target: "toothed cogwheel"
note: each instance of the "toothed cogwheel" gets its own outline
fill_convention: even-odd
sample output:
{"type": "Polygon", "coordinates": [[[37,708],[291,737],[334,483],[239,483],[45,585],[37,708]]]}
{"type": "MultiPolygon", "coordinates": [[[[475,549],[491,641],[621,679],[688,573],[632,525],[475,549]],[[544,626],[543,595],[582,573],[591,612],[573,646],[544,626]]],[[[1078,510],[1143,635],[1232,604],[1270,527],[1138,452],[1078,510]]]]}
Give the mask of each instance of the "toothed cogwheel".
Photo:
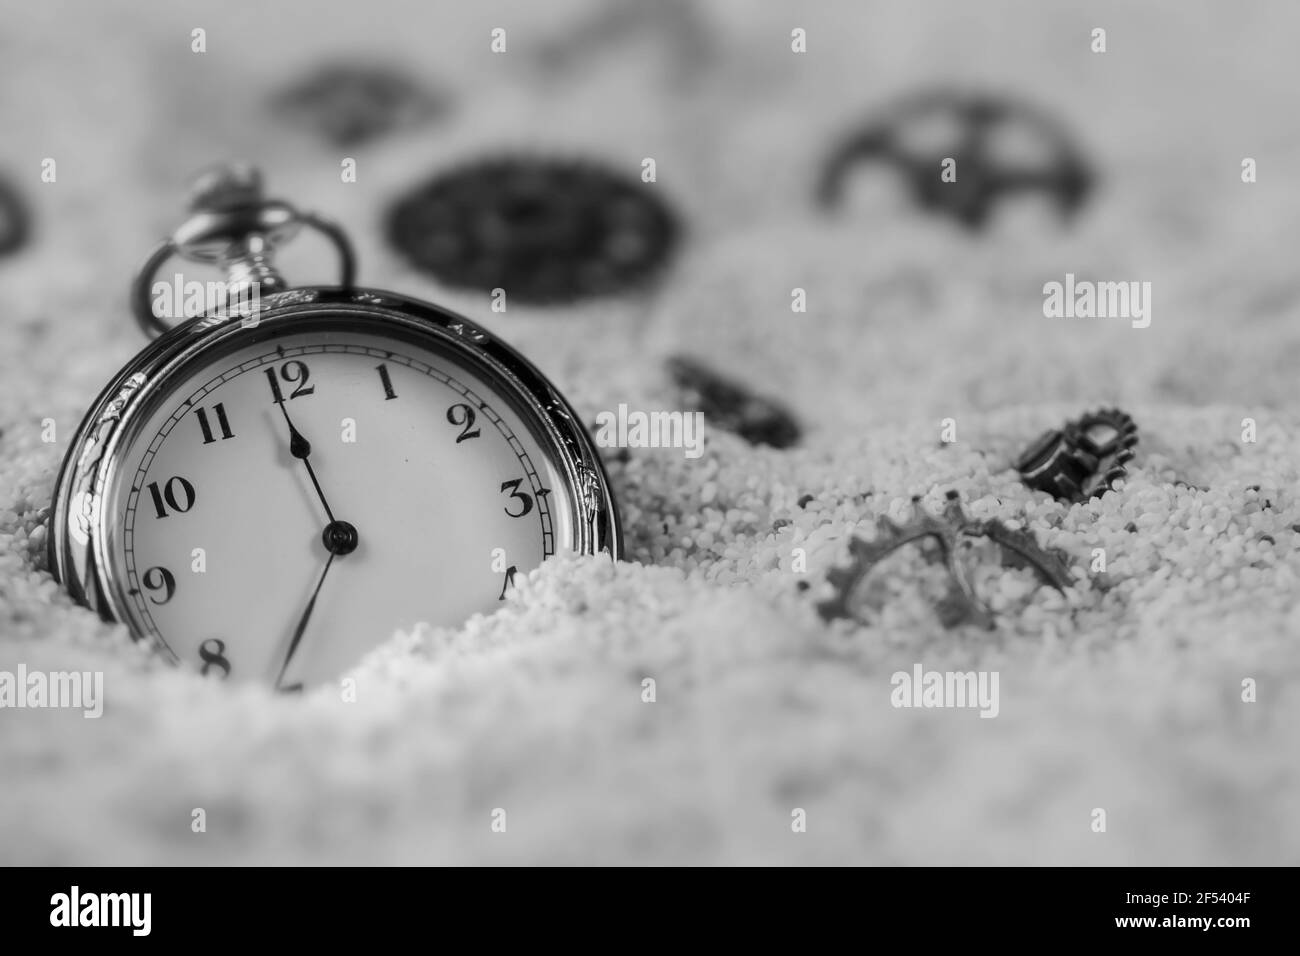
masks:
{"type": "Polygon", "coordinates": [[[1049,493],[1059,500],[1077,503],[1089,500],[1114,489],[1114,483],[1127,476],[1126,464],[1133,458],[1138,440],[1138,428],[1131,417],[1117,408],[1105,408],[1087,414],[1057,430],[1048,430],[1026,449],[1014,466],[1027,486],[1049,493]]]}
{"type": "Polygon", "coordinates": [[[547,305],[629,292],[646,284],[662,270],[678,244],[678,217],[656,190],[644,189],[639,181],[595,163],[522,156],[494,156],[439,173],[401,196],[388,212],[386,228],[389,241],[412,265],[448,285],[465,289],[504,290],[511,302],[547,305]]]}
{"type": "Polygon", "coordinates": [[[848,567],[831,569],[826,579],[835,590],[835,596],[818,603],[818,612],[827,622],[836,618],[857,619],[852,608],[852,599],[860,584],[886,556],[905,545],[928,538],[937,541],[938,550],[930,559],[943,561],[949,573],[950,584],[947,592],[935,607],[946,628],[967,623],[990,629],[995,625],[995,615],[975,594],[964,566],[957,558],[958,546],[964,538],[983,537],[993,541],[1003,549],[1006,563],[1032,567],[1046,584],[1062,591],[1071,583],[1069,570],[1059,556],[1042,548],[1030,533],[1013,529],[998,519],[976,521],[966,516],[957,491],[948,491],[943,516],[932,516],[921,507],[919,497],[912,498],[912,516],[901,526],[886,516],[877,518],[877,535],[871,542],[855,536],[848,542],[852,562],[848,567]]]}

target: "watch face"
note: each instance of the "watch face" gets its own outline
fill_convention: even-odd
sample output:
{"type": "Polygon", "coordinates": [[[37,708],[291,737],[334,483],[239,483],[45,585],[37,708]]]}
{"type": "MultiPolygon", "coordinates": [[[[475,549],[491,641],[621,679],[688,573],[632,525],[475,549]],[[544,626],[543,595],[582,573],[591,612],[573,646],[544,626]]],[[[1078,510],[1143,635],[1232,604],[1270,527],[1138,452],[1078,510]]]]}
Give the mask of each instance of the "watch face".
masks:
{"type": "Polygon", "coordinates": [[[137,633],[152,635],[176,659],[219,679],[260,681],[291,690],[333,679],[394,633],[420,622],[453,625],[500,606],[516,575],[528,572],[553,552],[573,547],[575,505],[563,465],[540,417],[505,379],[446,341],[346,316],[319,315],[245,329],[168,371],[157,394],[121,433],[102,498],[102,559],[117,599],[137,633]]]}

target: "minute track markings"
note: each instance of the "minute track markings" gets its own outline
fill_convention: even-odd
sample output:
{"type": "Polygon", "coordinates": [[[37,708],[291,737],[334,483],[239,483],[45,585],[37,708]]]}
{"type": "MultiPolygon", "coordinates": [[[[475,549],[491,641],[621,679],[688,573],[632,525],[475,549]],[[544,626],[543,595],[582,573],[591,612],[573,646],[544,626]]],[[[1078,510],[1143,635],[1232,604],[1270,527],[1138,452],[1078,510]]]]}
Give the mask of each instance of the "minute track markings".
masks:
{"type": "MultiPolygon", "coordinates": [[[[190,394],[166,421],[151,442],[136,473],[137,482],[148,477],[149,467],[161,446],[176,425],[190,413],[192,406],[218,388],[251,371],[301,356],[327,353],[363,356],[387,360],[422,373],[458,393],[479,408],[505,440],[523,466],[535,500],[533,511],[537,515],[542,536],[542,560],[555,554],[554,524],[548,500],[553,489],[544,488],[530,458],[506,421],[473,391],[440,369],[414,358],[372,347],[353,345],[328,345],[286,346],[278,344],[274,349],[230,367],[190,394]]],[[[128,592],[149,633],[160,642],[171,657],[179,662],[179,657],[162,636],[145,601],[135,563],[134,539],[135,502],[130,500],[125,511],[123,551],[127,570],[127,582],[136,593],[128,592]]],[[[456,365],[454,358],[447,357],[448,364],[456,365]]]]}

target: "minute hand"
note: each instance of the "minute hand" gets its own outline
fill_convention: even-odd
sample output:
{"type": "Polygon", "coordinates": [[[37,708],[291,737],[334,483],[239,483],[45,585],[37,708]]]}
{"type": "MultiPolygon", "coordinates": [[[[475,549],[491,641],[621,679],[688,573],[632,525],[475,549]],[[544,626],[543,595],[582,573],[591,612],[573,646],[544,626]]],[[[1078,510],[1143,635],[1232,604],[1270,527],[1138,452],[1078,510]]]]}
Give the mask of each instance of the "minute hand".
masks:
{"type": "Polygon", "coordinates": [[[288,414],[284,402],[278,403],[290,431],[290,449],[292,456],[303,461],[316,492],[331,523],[335,521],[333,513],[327,501],[310,461],[311,447],[310,443],[294,426],[288,414]]]}
{"type": "Polygon", "coordinates": [[[327,574],[337,553],[332,551],[329,556],[323,568],[306,606],[295,628],[285,657],[276,679],[276,687],[281,688],[284,677],[287,670],[306,629],[327,574]]]}

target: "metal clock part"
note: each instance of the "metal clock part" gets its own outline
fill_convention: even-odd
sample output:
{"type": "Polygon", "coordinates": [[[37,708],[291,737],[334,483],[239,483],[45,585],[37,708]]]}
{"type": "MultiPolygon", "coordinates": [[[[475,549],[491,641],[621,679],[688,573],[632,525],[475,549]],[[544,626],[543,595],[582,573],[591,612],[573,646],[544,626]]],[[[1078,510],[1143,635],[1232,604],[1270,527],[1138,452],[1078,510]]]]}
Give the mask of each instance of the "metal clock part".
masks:
{"type": "Polygon", "coordinates": [[[330,63],[321,66],[272,98],[271,105],[273,111],[301,125],[312,129],[328,142],[341,147],[360,145],[396,130],[412,126],[438,115],[446,109],[444,99],[428,92],[406,74],[381,64],[330,63]]]}
{"type": "Polygon", "coordinates": [[[270,342],[279,334],[307,329],[354,328],[361,322],[368,330],[387,332],[398,340],[426,341],[462,354],[469,363],[517,399],[547,437],[574,490],[578,507],[575,550],[581,553],[609,552],[615,559],[621,555],[621,530],[617,509],[600,459],[573,409],[540,372],[509,346],[464,317],[424,302],[380,290],[315,288],[294,290],[264,298],[255,329],[244,328],[238,319],[193,319],[160,337],[133,359],[95,401],[74,438],[57,484],[51,520],[50,565],[57,579],[66,584],[73,596],[111,620],[131,620],[123,604],[121,582],[105,579],[107,541],[113,530],[104,524],[103,501],[121,446],[131,441],[134,422],[161,396],[166,396],[172,376],[228,343],[247,340],[251,333],[270,342]]]}
{"type": "MultiPolygon", "coordinates": [[[[289,286],[273,265],[275,249],[295,238],[303,227],[315,229],[332,242],[339,256],[340,287],[352,287],[355,274],[355,252],[345,232],[331,220],[299,210],[285,201],[265,199],[260,171],[247,163],[214,167],[197,176],[191,188],[190,216],[150,253],[131,286],[132,311],[146,336],[161,335],[173,326],[154,313],[151,295],[152,281],[162,265],[175,256],[197,264],[221,268],[227,275],[227,297],[237,300],[254,285],[262,296],[283,291],[289,286]]],[[[217,322],[231,316],[218,312],[211,316],[217,322]]]]}
{"type": "Polygon", "coordinates": [[[952,90],[933,90],[907,97],[884,109],[881,118],[839,144],[826,164],[816,191],[818,203],[827,208],[839,205],[849,172],[861,163],[880,163],[900,172],[915,201],[925,210],[948,216],[968,229],[982,228],[1004,196],[1031,192],[1045,196],[1065,218],[1076,214],[1092,189],[1093,174],[1065,129],[1048,114],[1028,104],[994,95],[952,90]],[[1001,154],[997,140],[1009,131],[1035,143],[1046,156],[1040,163],[1001,154]],[[941,163],[948,158],[957,161],[955,181],[941,179],[941,163]],[[942,135],[936,141],[922,134],[936,127],[942,135]],[[927,140],[916,147],[908,142],[913,139],[927,140]]]}
{"type": "Polygon", "coordinates": [[[6,179],[0,179],[0,256],[6,256],[19,250],[25,243],[29,234],[30,215],[26,205],[19,193],[6,179]]]}
{"type": "Polygon", "coordinates": [[[1059,500],[1077,503],[1095,498],[1114,488],[1114,483],[1127,475],[1126,465],[1134,456],[1138,438],[1138,427],[1130,416],[1116,408],[1104,408],[1086,414],[1059,429],[1046,431],[1022,453],[1014,466],[1027,486],[1049,493],[1059,500]]]}
{"type": "Polygon", "coordinates": [[[511,300],[540,306],[626,292],[650,280],[666,264],[676,246],[679,230],[676,217],[654,189],[590,162],[506,156],[492,157],[438,174],[400,197],[388,211],[386,229],[389,241],[412,265],[450,286],[490,291],[501,288],[511,300]]]}
{"type": "Polygon", "coordinates": [[[957,560],[956,552],[965,518],[959,501],[950,495],[942,518],[931,515],[921,507],[919,497],[912,499],[912,516],[901,526],[885,515],[877,518],[877,535],[871,542],[855,536],[850,539],[849,548],[852,562],[848,567],[831,569],[826,578],[836,591],[833,597],[818,604],[819,614],[828,621],[838,618],[857,619],[852,609],[852,599],[858,587],[883,559],[905,545],[929,539],[937,545],[937,555],[931,559],[943,562],[949,574],[948,589],[935,608],[948,628],[967,622],[986,629],[994,627],[994,616],[975,596],[964,568],[957,560]]]}
{"type": "MultiPolygon", "coordinates": [[[[548,555],[559,550],[621,557],[622,535],[617,506],[600,458],[573,408],[537,368],[489,331],[441,307],[383,290],[348,287],[285,287],[270,257],[275,246],[302,224],[322,224],[326,233],[341,237],[340,254],[349,267],[352,253],[338,227],[282,203],[257,203],[261,183],[239,169],[207,179],[190,220],[152,254],[134,285],[137,316],[148,333],[166,329],[120,371],[95,400],[74,437],[56,483],[50,521],[49,555],[52,572],[75,599],[109,620],[125,623],[134,636],[167,646],[150,626],[138,583],[132,588],[118,551],[124,544],[121,505],[128,488],[134,502],[147,500],[128,470],[158,420],[198,422],[187,391],[200,377],[222,371],[226,357],[267,349],[284,357],[283,342],[309,342],[312,354],[395,355],[346,344],[350,336],[433,357],[469,377],[503,415],[508,413],[521,439],[543,456],[551,487],[538,489],[534,514],[554,516],[541,524],[548,555]],[[264,295],[255,314],[242,316],[216,311],[170,327],[152,312],[147,292],[152,275],[166,258],[172,255],[222,265],[234,283],[256,274],[267,276],[280,291],[264,295]]],[[[337,579],[359,548],[375,547],[375,536],[341,507],[329,474],[313,469],[321,437],[303,435],[297,403],[269,400],[266,415],[278,406],[283,417],[259,418],[254,425],[282,430],[285,469],[304,469],[316,491],[309,506],[321,514],[314,544],[331,576],[337,579]]],[[[200,647],[205,673],[213,664],[229,673],[229,662],[204,650],[200,647]]],[[[457,508],[457,502],[415,500],[410,508],[457,508]]],[[[314,596],[299,618],[299,631],[322,619],[311,615],[314,596]]],[[[387,370],[378,378],[366,358],[365,373],[388,390],[387,370]]],[[[294,633],[284,664],[288,666],[303,634],[294,633]]],[[[270,528],[251,528],[248,540],[253,547],[270,528]]],[[[225,420],[203,420],[203,431],[219,426],[224,437],[225,420]]],[[[217,378],[246,373],[238,364],[217,378]]],[[[478,418],[485,428],[493,411],[489,409],[478,418]]],[[[159,432],[146,454],[166,439],[159,432]]],[[[238,507],[224,521],[239,523],[238,507]]],[[[281,691],[300,687],[276,681],[281,691]]]]}
{"type": "Polygon", "coordinates": [[[851,565],[829,571],[826,578],[835,590],[834,596],[817,604],[819,613],[827,622],[837,618],[856,619],[851,603],[858,587],[883,559],[906,544],[932,541],[937,547],[926,556],[932,561],[942,562],[948,571],[949,582],[946,594],[936,603],[936,611],[946,627],[970,624],[989,630],[995,626],[995,614],[976,595],[964,566],[957,556],[960,545],[966,539],[984,537],[998,544],[1013,565],[1031,567],[1045,584],[1063,592],[1071,583],[1068,568],[1059,556],[1042,548],[1032,534],[1013,529],[998,519],[976,521],[967,516],[956,491],[948,491],[942,516],[932,515],[923,508],[919,497],[912,498],[912,515],[901,525],[886,516],[877,518],[877,535],[871,542],[853,535],[849,543],[851,565]]]}
{"type": "Polygon", "coordinates": [[[791,413],[774,400],[755,394],[739,384],[724,377],[700,361],[683,356],[672,356],[667,361],[667,371],[681,392],[683,404],[702,412],[709,424],[737,434],[753,445],[765,445],[779,449],[791,448],[800,441],[802,430],[791,413]]]}

